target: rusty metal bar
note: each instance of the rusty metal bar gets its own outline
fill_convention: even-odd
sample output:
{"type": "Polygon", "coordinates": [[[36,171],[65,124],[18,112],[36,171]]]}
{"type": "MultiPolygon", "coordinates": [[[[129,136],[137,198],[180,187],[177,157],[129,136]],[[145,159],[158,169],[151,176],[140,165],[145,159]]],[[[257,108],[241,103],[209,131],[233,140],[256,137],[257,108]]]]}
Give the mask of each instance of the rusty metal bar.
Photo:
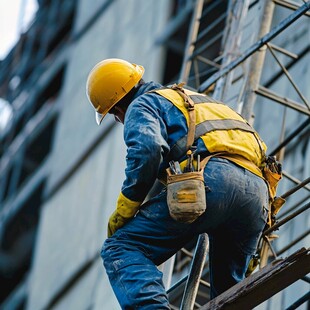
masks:
{"type": "MultiPolygon", "coordinates": [[[[282,173],[284,177],[285,177],[296,184],[298,184],[302,182],[298,179],[292,176],[285,171],[282,172],[282,173]]],[[[303,188],[307,190],[308,191],[310,191],[310,187],[306,185],[305,184],[303,188]]]]}
{"type": "Polygon", "coordinates": [[[274,52],[271,46],[267,43],[266,44],[270,52],[278,64],[281,68],[283,72],[286,76],[297,93],[301,99],[308,108],[310,111],[310,107],[308,102],[306,98],[304,97],[294,81],[293,80],[289,73],[285,67],[281,62],[274,52]]]}
{"type": "Polygon", "coordinates": [[[280,220],[289,214],[309,199],[310,199],[310,195],[309,195],[307,196],[306,196],[293,205],[290,209],[288,209],[284,212],[279,215],[277,219],[280,220]]]}
{"type": "Polygon", "coordinates": [[[277,51],[287,56],[296,60],[298,59],[298,55],[289,51],[274,44],[269,42],[268,44],[272,49],[277,51]]]}
{"type": "Polygon", "coordinates": [[[282,254],[292,247],[293,246],[295,245],[300,241],[306,237],[310,234],[310,229],[309,229],[297,238],[291,242],[283,248],[280,250],[276,252],[277,257],[278,256],[282,254]]]}
{"type": "Polygon", "coordinates": [[[280,196],[284,199],[285,199],[289,196],[297,191],[301,188],[305,186],[306,184],[310,183],[310,177],[309,177],[300,183],[295,187],[291,189],[282,195],[280,196]]]}
{"type": "Polygon", "coordinates": [[[299,210],[295,211],[294,213],[289,216],[288,216],[271,227],[265,231],[263,232],[265,233],[262,234],[267,235],[272,232],[278,229],[278,228],[286,223],[292,219],[310,208],[310,202],[309,202],[299,210]]]}
{"type": "Polygon", "coordinates": [[[306,121],[305,121],[300,125],[285,139],[270,153],[270,155],[274,155],[277,153],[292,140],[305,128],[310,124],[310,118],[307,118],[306,121]]]}
{"type": "Polygon", "coordinates": [[[243,62],[249,57],[257,51],[263,46],[283,31],[289,26],[293,23],[310,9],[310,1],[308,1],[301,6],[294,12],[286,18],[276,26],[268,33],[264,36],[257,42],[255,43],[249,48],[239,57],[221,70],[217,72],[208,79],[202,84],[198,90],[199,92],[203,92],[207,89],[219,79],[226,74],[243,62]]]}
{"type": "Polygon", "coordinates": [[[190,71],[191,65],[191,59],[190,55],[192,55],[195,47],[194,42],[197,38],[200,22],[200,20],[202,13],[204,2],[204,0],[196,0],[196,2],[193,13],[194,19],[193,17],[192,22],[191,24],[185,52],[184,61],[181,70],[179,80],[179,82],[183,82],[187,83],[190,71]]]}
{"type": "Polygon", "coordinates": [[[277,94],[274,92],[262,86],[259,86],[257,90],[255,90],[255,93],[272,100],[283,105],[291,108],[295,110],[308,116],[310,116],[310,111],[298,103],[294,101],[290,100],[285,97],[282,97],[277,94]]]}

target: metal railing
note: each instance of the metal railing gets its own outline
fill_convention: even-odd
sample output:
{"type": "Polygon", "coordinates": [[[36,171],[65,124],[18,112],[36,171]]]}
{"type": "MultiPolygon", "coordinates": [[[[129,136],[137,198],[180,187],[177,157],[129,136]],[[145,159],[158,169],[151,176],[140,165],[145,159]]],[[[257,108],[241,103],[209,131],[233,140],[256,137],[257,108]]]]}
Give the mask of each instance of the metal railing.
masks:
{"type": "MultiPolygon", "coordinates": [[[[264,35],[260,39],[247,49],[238,57],[223,67],[219,64],[220,56],[216,59],[210,60],[200,54],[209,46],[203,45],[199,50],[195,49],[197,41],[202,38],[201,34],[206,31],[199,28],[202,19],[204,15],[203,11],[206,4],[204,0],[197,0],[193,13],[192,22],[189,33],[182,68],[180,75],[180,81],[188,81],[194,78],[196,82],[196,86],[199,92],[205,92],[210,90],[220,79],[224,78],[236,68],[243,65],[246,60],[258,52],[265,46],[281,69],[272,80],[275,80],[284,74],[295,90],[303,104],[294,101],[274,93],[267,88],[258,84],[252,86],[253,96],[260,95],[279,103],[309,117],[290,133],[285,138],[285,117],[282,122],[281,139],[278,145],[272,151],[270,155],[282,154],[280,152],[297,137],[307,129],[310,123],[310,106],[308,101],[302,93],[284,65],[276,55],[275,51],[285,54],[297,62],[299,56],[275,45],[270,42],[302,16],[309,16],[310,1],[305,2],[303,5],[299,6],[289,1],[278,1],[274,0],[274,4],[280,5],[295,11],[264,35]],[[207,63],[212,66],[216,72],[206,80],[200,84],[202,72],[199,67],[199,61],[203,63],[207,63]],[[193,72],[193,77],[189,75],[193,72]]],[[[193,309],[200,306],[195,301],[199,285],[202,281],[201,276],[203,272],[207,250],[207,235],[204,234],[199,237],[196,247],[195,253],[192,259],[189,274],[171,287],[167,292],[170,293],[185,283],[185,287],[180,309],[193,309]]],[[[310,232],[308,228],[301,234],[278,251],[274,250],[272,243],[272,233],[293,219],[309,210],[310,202],[308,202],[310,195],[307,195],[288,209],[287,205],[284,212],[278,217],[278,221],[271,227],[264,231],[262,240],[266,241],[268,250],[264,252],[263,260],[267,262],[272,258],[276,258],[309,236],[310,232]]],[[[301,182],[284,171],[282,176],[298,185],[291,188],[280,197],[286,199],[301,189],[310,190],[309,185],[310,177],[301,182]]],[[[252,106],[243,108],[244,114],[249,118],[252,113],[253,107],[253,103],[252,106]]],[[[309,294],[306,294],[294,303],[298,305],[310,299],[309,294]]],[[[308,277],[304,277],[303,281],[309,281],[308,277]]],[[[263,67],[263,61],[259,64],[263,67]]],[[[256,74],[251,71],[250,74],[256,74]]],[[[208,287],[208,283],[204,283],[208,287]]]]}

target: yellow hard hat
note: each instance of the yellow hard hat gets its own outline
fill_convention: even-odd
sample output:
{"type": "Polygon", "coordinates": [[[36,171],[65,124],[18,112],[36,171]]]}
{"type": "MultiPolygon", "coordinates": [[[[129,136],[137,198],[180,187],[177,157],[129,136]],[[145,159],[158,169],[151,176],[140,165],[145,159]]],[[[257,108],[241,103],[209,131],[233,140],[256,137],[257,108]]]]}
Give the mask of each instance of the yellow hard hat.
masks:
{"type": "Polygon", "coordinates": [[[111,58],[102,61],[95,65],[93,69],[89,73],[86,85],[86,92],[88,99],[95,109],[96,111],[96,120],[99,125],[104,117],[112,108],[115,105],[137,84],[142,77],[145,69],[141,66],[133,64],[121,59],[111,58]]]}

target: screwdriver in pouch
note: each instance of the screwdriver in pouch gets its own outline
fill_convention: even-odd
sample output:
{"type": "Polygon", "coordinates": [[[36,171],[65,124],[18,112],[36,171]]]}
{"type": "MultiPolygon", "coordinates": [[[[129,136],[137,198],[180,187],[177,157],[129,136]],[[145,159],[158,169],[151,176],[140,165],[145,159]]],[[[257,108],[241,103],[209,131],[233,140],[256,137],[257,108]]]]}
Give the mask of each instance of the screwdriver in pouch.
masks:
{"type": "Polygon", "coordinates": [[[170,161],[169,163],[170,169],[172,173],[173,174],[177,174],[176,171],[174,161],[170,161]]]}
{"type": "Polygon", "coordinates": [[[192,152],[192,151],[193,150],[189,149],[186,154],[187,156],[187,162],[186,166],[184,170],[184,172],[191,172],[192,166],[191,158],[192,152]]]}
{"type": "Polygon", "coordinates": [[[170,170],[171,170],[173,174],[180,174],[182,173],[179,162],[177,160],[176,162],[172,160],[172,161],[169,162],[170,170]]]}

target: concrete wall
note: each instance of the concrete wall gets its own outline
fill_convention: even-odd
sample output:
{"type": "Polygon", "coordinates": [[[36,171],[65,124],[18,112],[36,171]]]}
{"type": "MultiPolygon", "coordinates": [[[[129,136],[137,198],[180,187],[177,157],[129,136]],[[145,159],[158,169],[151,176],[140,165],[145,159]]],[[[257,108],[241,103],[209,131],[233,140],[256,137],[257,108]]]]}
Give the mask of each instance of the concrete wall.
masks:
{"type": "Polygon", "coordinates": [[[96,309],[118,309],[117,303],[109,285],[99,255],[102,244],[106,236],[107,219],[112,212],[124,177],[123,171],[125,163],[125,147],[123,142],[121,125],[116,125],[105,136],[104,134],[114,121],[108,117],[104,125],[99,127],[95,123],[94,112],[85,95],[85,84],[88,72],[101,59],[113,57],[122,58],[142,65],[146,68],[145,80],[161,80],[163,59],[163,52],[161,47],[154,44],[157,34],[162,32],[169,16],[171,2],[166,0],[148,1],[135,0],[93,1],[80,0],[74,33],[79,33],[90,20],[94,22],[70,47],[64,87],[61,96],[61,111],[56,131],[53,152],[51,156],[51,168],[47,194],[50,198],[44,206],[41,217],[34,261],[31,276],[31,283],[27,310],[44,309],[48,306],[54,309],[87,309],[92,306],[96,309]],[[106,2],[106,8],[97,19],[93,17],[106,2]],[[70,177],[58,186],[70,170],[70,177]],[[84,152],[93,144],[88,154],[84,152]]]}

